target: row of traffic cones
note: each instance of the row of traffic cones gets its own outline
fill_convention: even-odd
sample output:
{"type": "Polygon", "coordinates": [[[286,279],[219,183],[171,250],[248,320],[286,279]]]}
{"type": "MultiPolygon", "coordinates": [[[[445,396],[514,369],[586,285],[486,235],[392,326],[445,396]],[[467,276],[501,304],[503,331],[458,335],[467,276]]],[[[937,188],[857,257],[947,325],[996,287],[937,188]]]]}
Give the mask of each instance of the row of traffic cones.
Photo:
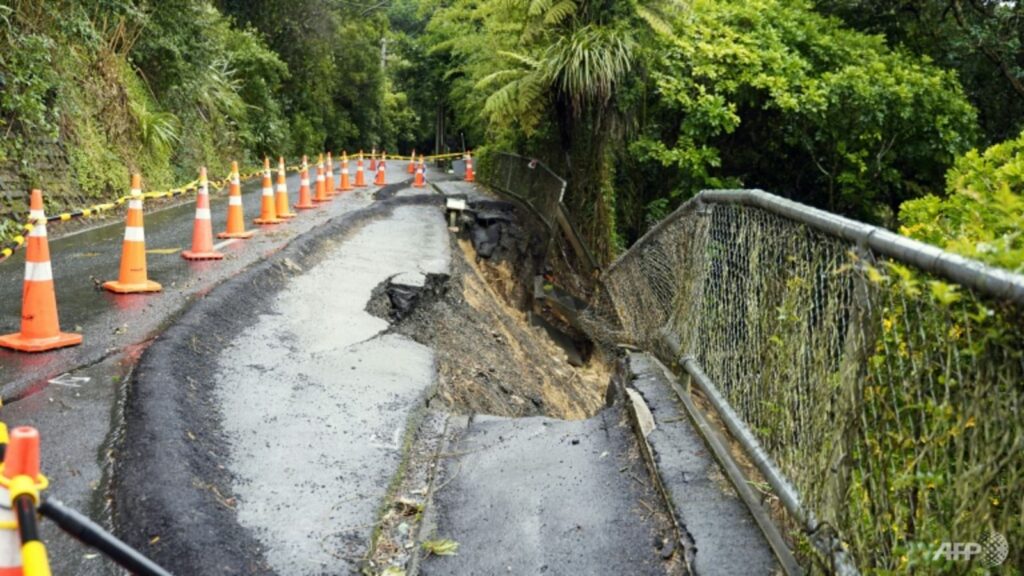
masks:
{"type": "MultiPolygon", "coordinates": [[[[32,190],[30,201],[31,228],[27,241],[21,330],[17,333],[0,336],[0,346],[26,352],[38,352],[76,345],[82,342],[82,335],[60,332],[41,190],[32,190]]],[[[119,294],[159,292],[163,286],[148,278],[146,256],[141,175],[135,174],[132,178],[118,280],[103,283],[103,289],[119,294]]],[[[299,202],[293,207],[303,210],[315,208],[319,204],[327,202],[339,193],[366,187],[363,155],[360,151],[357,161],[354,183],[349,180],[349,161],[347,153],[343,153],[339,183],[335,184],[332,156],[328,152],[326,167],[322,154],[317,164],[315,192],[311,192],[308,159],[304,156],[300,176],[299,202]]],[[[225,256],[214,249],[207,170],[203,167],[200,172],[191,250],[182,251],[182,257],[188,260],[219,260],[225,256]]],[[[289,210],[285,165],[282,157],[279,161],[276,190],[272,184],[269,158],[264,161],[261,214],[254,222],[259,225],[276,225],[297,215],[289,210]]],[[[216,236],[223,239],[246,239],[254,236],[254,231],[246,230],[237,162],[233,162],[229,185],[227,229],[216,236]]],[[[382,153],[378,162],[375,149],[371,155],[371,170],[376,172],[375,186],[386,185],[386,153],[382,153]]],[[[425,158],[421,154],[418,166],[413,159],[409,167],[415,171],[414,187],[425,188],[425,158]]],[[[466,181],[473,181],[472,158],[467,156],[466,181]]]]}

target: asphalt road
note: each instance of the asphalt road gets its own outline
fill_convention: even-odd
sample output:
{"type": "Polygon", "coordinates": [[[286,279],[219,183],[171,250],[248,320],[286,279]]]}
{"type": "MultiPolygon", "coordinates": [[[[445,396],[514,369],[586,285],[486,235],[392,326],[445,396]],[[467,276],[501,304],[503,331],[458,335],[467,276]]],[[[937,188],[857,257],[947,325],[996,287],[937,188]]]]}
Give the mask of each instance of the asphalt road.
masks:
{"type": "MultiPolygon", "coordinates": [[[[107,488],[123,415],[124,386],[144,348],[188,306],[218,284],[282,248],[293,239],[332,218],[372,204],[373,187],[342,196],[285,224],[261,230],[253,239],[229,243],[221,247],[227,258],[217,262],[186,262],[177,252],[190,246],[195,204],[191,201],[145,215],[149,276],[164,285],[160,294],[117,296],[96,288],[94,280],[108,280],[117,276],[124,226],[118,222],[51,239],[50,247],[62,329],[82,332],[86,341],[80,346],[41,354],[23,354],[0,349],[0,393],[5,401],[0,416],[9,426],[32,425],[41,430],[43,471],[51,478],[50,494],[108,526],[114,503],[107,488]]],[[[51,524],[43,522],[43,535],[49,546],[55,573],[87,575],[113,572],[109,562],[60,534],[51,524]]],[[[24,250],[0,264],[0,331],[5,333],[19,330],[24,250]]],[[[247,226],[258,215],[261,183],[259,178],[242,184],[247,226]]],[[[223,229],[226,217],[226,193],[213,191],[212,210],[214,232],[223,229]]],[[[390,164],[388,176],[392,182],[408,179],[403,166],[390,164]]],[[[289,175],[288,185],[293,204],[298,199],[298,174],[289,175]]],[[[59,234],[59,227],[50,225],[51,237],[59,234]]]]}
{"type": "Polygon", "coordinates": [[[368,224],[331,251],[319,264],[293,279],[275,298],[273,307],[216,354],[217,374],[214,380],[230,452],[226,465],[235,478],[231,490],[238,498],[238,522],[255,533],[265,548],[269,564],[278,574],[301,575],[355,573],[371,539],[379,508],[401,461],[407,420],[435,379],[433,350],[398,334],[385,334],[390,323],[364,311],[375,287],[398,275],[448,274],[450,254],[448,236],[441,211],[435,206],[407,206],[368,224]],[[267,474],[267,461],[280,463],[284,474],[267,474]],[[298,489],[303,495],[286,507],[280,504],[298,489]]]}
{"type": "Polygon", "coordinates": [[[675,531],[664,512],[662,500],[640,459],[636,441],[620,402],[583,421],[561,421],[543,417],[513,419],[475,415],[457,442],[446,451],[452,455],[433,500],[435,526],[427,526],[423,540],[446,539],[459,543],[457,556],[427,556],[420,572],[428,576],[479,574],[540,575],[629,575],[659,576],[685,573],[675,545],[675,531]]]}
{"type": "MultiPolygon", "coordinates": [[[[0,352],[4,422],[35,425],[43,434],[43,468],[52,480],[51,494],[117,530],[128,542],[180,574],[358,574],[392,485],[403,477],[422,477],[409,467],[409,449],[437,373],[434,351],[390,329],[390,322],[369,313],[367,303],[385,282],[419,284],[426,275],[446,276],[452,256],[438,194],[394,184],[377,195],[370,189],[346,195],[287,224],[224,247],[229,257],[220,263],[187,263],[176,253],[190,241],[194,206],[189,203],[147,215],[150,276],[166,287],[160,295],[117,297],[95,289],[91,277],[104,280],[116,274],[123,226],[111,224],[51,242],[63,327],[81,329],[87,340],[81,347],[35,356],[0,352]]],[[[664,501],[647,471],[621,399],[587,421],[473,416],[446,451],[423,465],[441,471],[422,539],[445,538],[460,544],[457,557],[427,557],[420,566],[423,574],[682,574],[686,556],[664,501]]],[[[733,567],[773,569],[746,516],[714,481],[715,466],[670,403],[651,404],[659,427],[650,439],[667,454],[684,445],[683,458],[658,461],[676,481],[666,483],[693,538],[703,573],[729,573],[733,567]]],[[[119,574],[110,562],[43,525],[55,574],[119,574]]],[[[0,328],[15,329],[20,308],[21,259],[0,265],[0,328]]],[[[247,220],[258,213],[259,182],[245,185],[247,220]]],[[[640,369],[634,382],[650,402],[659,392],[640,369]]],[[[223,228],[225,197],[214,196],[214,229],[223,228]]],[[[389,182],[408,180],[403,164],[391,164],[389,182]]],[[[448,182],[444,191],[473,192],[464,184],[448,182]]]]}

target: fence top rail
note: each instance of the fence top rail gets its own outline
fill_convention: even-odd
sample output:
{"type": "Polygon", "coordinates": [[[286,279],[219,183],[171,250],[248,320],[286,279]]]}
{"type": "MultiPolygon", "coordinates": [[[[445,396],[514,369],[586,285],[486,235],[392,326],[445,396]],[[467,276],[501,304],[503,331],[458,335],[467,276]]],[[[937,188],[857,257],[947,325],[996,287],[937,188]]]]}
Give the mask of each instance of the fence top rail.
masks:
{"type": "Polygon", "coordinates": [[[705,204],[737,204],[758,208],[869,249],[874,252],[937,275],[996,299],[1010,301],[1019,306],[1024,306],[1024,276],[987,265],[978,261],[945,251],[936,247],[892,232],[888,230],[847,218],[756,189],[743,190],[705,190],[689,200],[649,231],[628,250],[614,261],[604,274],[609,274],[622,262],[630,258],[652,240],[664,227],[693,212],[705,204]]]}
{"type": "Polygon", "coordinates": [[[560,188],[558,202],[563,202],[565,191],[567,184],[566,180],[553,171],[544,163],[537,159],[520,155],[512,152],[499,151],[494,154],[498,156],[504,156],[520,160],[529,163],[532,168],[540,168],[552,178],[559,182],[560,188]]]}

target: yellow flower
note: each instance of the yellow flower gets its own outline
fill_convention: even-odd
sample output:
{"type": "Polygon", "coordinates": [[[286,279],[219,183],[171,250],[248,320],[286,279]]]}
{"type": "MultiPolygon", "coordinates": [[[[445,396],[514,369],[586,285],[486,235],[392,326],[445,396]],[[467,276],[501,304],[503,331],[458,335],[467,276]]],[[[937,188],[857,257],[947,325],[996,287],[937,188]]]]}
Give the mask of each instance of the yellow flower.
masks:
{"type": "Polygon", "coordinates": [[[892,319],[888,318],[883,318],[882,323],[884,332],[887,333],[891,332],[893,324],[893,323],[892,319]]]}

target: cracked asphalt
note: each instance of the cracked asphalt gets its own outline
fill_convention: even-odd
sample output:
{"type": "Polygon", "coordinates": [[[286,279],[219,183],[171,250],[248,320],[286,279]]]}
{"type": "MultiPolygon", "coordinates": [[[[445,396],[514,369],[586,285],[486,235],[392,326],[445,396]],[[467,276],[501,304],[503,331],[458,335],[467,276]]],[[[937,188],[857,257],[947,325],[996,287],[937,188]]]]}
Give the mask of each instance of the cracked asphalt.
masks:
{"type": "MultiPolygon", "coordinates": [[[[681,538],[631,427],[627,399],[613,386],[606,407],[587,419],[459,417],[445,413],[435,394],[439,376],[434,350],[369,310],[388,282],[422,287],[453,274],[453,244],[443,216],[443,195],[407,187],[404,165],[391,164],[388,187],[352,193],[246,242],[228,245],[225,262],[189,264],[176,254],[191,237],[193,206],[190,202],[147,215],[150,277],[165,284],[164,294],[118,298],[94,289],[91,279],[115,275],[122,227],[114,223],[51,242],[63,325],[86,333],[84,346],[38,357],[0,352],[4,422],[37,426],[43,434],[43,466],[53,482],[52,494],[115,530],[120,537],[176,574],[360,574],[376,551],[378,530],[405,491],[422,497],[424,523],[399,554],[423,574],[684,574],[681,538]],[[423,540],[439,538],[459,543],[457,557],[418,555],[423,540]],[[416,451],[430,427],[453,420],[463,423],[431,437],[429,450],[416,451]]],[[[43,525],[55,574],[119,574],[108,561],[43,525]]],[[[15,329],[20,295],[19,258],[0,265],[0,310],[15,329]]],[[[257,212],[257,185],[245,185],[248,219],[257,212]]],[[[214,196],[215,229],[223,226],[223,197],[214,196]]]]}
{"type": "MultiPolygon", "coordinates": [[[[145,213],[149,276],[165,286],[162,294],[118,296],[97,289],[94,281],[117,277],[124,224],[116,221],[60,236],[60,225],[50,225],[50,249],[62,329],[84,333],[83,345],[43,354],[23,354],[0,349],[0,393],[4,402],[0,416],[9,426],[30,425],[39,429],[42,437],[42,466],[51,481],[50,494],[110,528],[112,503],[108,487],[122,422],[125,386],[142,352],[180,313],[220,283],[274,253],[299,236],[336,217],[372,204],[376,187],[342,195],[329,204],[303,212],[289,223],[261,230],[253,239],[221,246],[227,257],[220,262],[186,262],[177,252],[190,246],[194,214],[193,200],[145,213]]],[[[116,574],[115,566],[72,540],[46,521],[42,523],[43,537],[47,541],[55,574],[116,574]]],[[[0,331],[5,333],[19,330],[24,250],[0,264],[0,331]]],[[[259,210],[260,180],[242,183],[247,228],[259,210]]],[[[226,191],[212,191],[213,230],[223,229],[226,217],[226,191]]],[[[390,183],[409,179],[402,166],[391,164],[388,173],[390,183]]],[[[294,172],[287,179],[292,204],[298,200],[299,179],[294,172]]]]}

